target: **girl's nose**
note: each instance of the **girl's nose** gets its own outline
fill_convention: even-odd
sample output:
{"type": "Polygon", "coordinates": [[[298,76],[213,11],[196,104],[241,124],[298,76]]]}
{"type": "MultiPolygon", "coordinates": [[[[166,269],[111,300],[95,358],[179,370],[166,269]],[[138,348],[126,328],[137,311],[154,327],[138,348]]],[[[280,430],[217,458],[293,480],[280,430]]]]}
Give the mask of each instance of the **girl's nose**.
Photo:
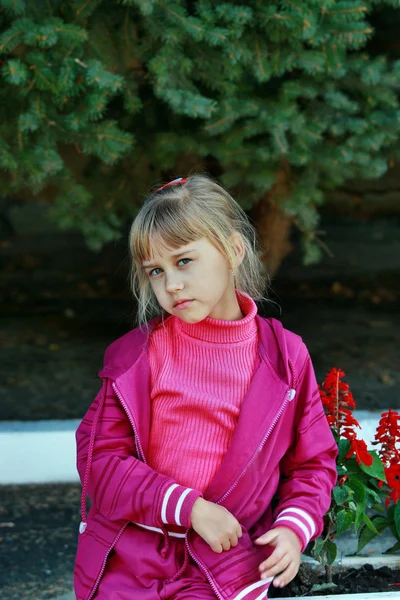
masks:
{"type": "Polygon", "coordinates": [[[168,276],[166,279],[166,291],[170,293],[174,293],[177,290],[183,289],[183,284],[179,277],[177,276],[168,276]]]}

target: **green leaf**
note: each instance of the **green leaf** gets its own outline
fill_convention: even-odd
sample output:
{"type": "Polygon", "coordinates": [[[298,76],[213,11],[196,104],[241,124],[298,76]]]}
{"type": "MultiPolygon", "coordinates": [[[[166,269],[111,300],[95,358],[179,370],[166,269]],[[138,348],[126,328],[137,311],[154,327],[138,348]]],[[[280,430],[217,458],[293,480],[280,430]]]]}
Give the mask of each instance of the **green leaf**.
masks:
{"type": "Polygon", "coordinates": [[[335,543],[329,540],[326,540],[324,545],[324,549],[326,553],[327,563],[329,565],[333,564],[336,558],[337,554],[337,547],[335,543]]]}
{"type": "Polygon", "coordinates": [[[349,511],[342,509],[337,514],[336,522],[337,528],[337,535],[340,535],[350,527],[353,521],[353,514],[349,511]]]}
{"type": "Polygon", "coordinates": [[[333,495],[334,499],[338,505],[343,505],[349,497],[351,492],[351,490],[347,485],[341,486],[336,485],[333,489],[333,495]]]}
{"type": "Polygon", "coordinates": [[[122,89],[124,79],[119,75],[117,75],[106,70],[101,62],[97,60],[89,60],[87,63],[87,69],[85,77],[88,84],[94,87],[101,89],[109,90],[115,92],[122,89]]]}
{"type": "Polygon", "coordinates": [[[357,553],[373,539],[382,531],[387,527],[389,523],[387,519],[383,517],[378,516],[373,518],[375,532],[366,526],[361,530],[358,542],[358,546],[356,552],[357,553]]]}
{"type": "Polygon", "coordinates": [[[18,16],[23,14],[26,9],[26,4],[24,0],[1,0],[1,7],[5,12],[11,16],[18,16]]]}
{"type": "Polygon", "coordinates": [[[396,552],[400,550],[400,541],[398,541],[390,548],[385,551],[384,554],[387,554],[396,552]]]}
{"type": "Polygon", "coordinates": [[[379,532],[376,528],[374,524],[371,520],[366,514],[367,513],[363,513],[362,518],[362,519],[368,528],[377,535],[379,532]]]}
{"type": "Polygon", "coordinates": [[[312,550],[312,556],[321,564],[323,564],[323,559],[322,555],[324,543],[324,541],[322,537],[320,537],[314,541],[314,544],[312,550]]]}
{"type": "Polygon", "coordinates": [[[383,514],[385,513],[385,509],[383,505],[381,504],[375,504],[370,507],[377,512],[379,512],[383,514]]]}
{"type": "Polygon", "coordinates": [[[351,478],[348,483],[349,487],[354,491],[354,500],[357,502],[364,502],[366,498],[367,490],[366,486],[357,479],[351,478]]]}
{"type": "Polygon", "coordinates": [[[400,502],[397,502],[395,506],[394,513],[394,521],[396,529],[397,535],[397,537],[400,537],[400,502]]]}
{"type": "Polygon", "coordinates": [[[23,113],[19,115],[18,122],[18,127],[21,132],[32,131],[30,132],[36,131],[39,127],[42,121],[42,119],[36,115],[32,113],[23,113]]]}
{"type": "Polygon", "coordinates": [[[367,506],[371,507],[374,503],[378,503],[381,502],[381,499],[379,495],[375,491],[370,488],[367,488],[367,506]]]}
{"type": "Polygon", "coordinates": [[[333,591],[337,589],[338,585],[332,582],[333,583],[325,583],[327,582],[320,584],[314,584],[311,589],[310,592],[322,592],[333,591]]]}
{"type": "Polygon", "coordinates": [[[396,505],[393,504],[389,506],[387,510],[387,517],[389,520],[394,522],[394,514],[396,506],[396,505]]]}
{"type": "Polygon", "coordinates": [[[7,82],[13,85],[20,85],[26,83],[29,77],[29,72],[25,64],[18,59],[11,59],[2,67],[2,73],[7,82]]]}
{"type": "Polygon", "coordinates": [[[350,440],[344,438],[340,438],[338,446],[339,452],[338,456],[339,460],[343,459],[348,452],[350,448],[351,442],[350,440]]]}
{"type": "Polygon", "coordinates": [[[359,505],[358,503],[356,510],[356,514],[354,523],[355,527],[355,532],[357,532],[360,526],[362,519],[366,506],[365,504],[361,503],[359,505]]]}
{"type": "Polygon", "coordinates": [[[378,479],[386,482],[386,478],[384,472],[384,467],[382,462],[376,451],[369,451],[373,458],[373,462],[371,466],[367,466],[362,463],[359,465],[362,470],[369,475],[378,479]]]}

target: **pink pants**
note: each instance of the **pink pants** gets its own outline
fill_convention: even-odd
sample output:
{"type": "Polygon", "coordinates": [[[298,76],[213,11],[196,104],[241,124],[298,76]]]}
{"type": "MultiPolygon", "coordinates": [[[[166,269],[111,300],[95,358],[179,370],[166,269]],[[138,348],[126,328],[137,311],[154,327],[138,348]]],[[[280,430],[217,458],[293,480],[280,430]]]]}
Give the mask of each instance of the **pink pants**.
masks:
{"type": "Polygon", "coordinates": [[[143,529],[134,525],[128,525],[107,561],[105,570],[93,599],[94,600],[215,600],[216,596],[205,576],[191,558],[185,557],[185,547],[183,538],[168,537],[169,544],[166,548],[164,537],[159,533],[143,529]],[[186,564],[181,575],[174,581],[170,581],[182,568],[186,564]]]}

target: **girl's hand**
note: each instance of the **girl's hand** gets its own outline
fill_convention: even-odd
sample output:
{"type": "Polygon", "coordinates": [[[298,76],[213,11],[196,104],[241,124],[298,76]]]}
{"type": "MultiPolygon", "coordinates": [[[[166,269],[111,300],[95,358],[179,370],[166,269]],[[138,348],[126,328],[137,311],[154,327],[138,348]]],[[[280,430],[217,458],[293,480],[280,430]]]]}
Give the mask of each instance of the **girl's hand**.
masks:
{"type": "Polygon", "coordinates": [[[191,516],[191,523],[193,528],[211,548],[214,552],[219,553],[226,551],[238,544],[238,540],[242,535],[242,530],[238,521],[228,510],[221,506],[203,499],[199,497],[193,505],[191,516]]]}
{"type": "Polygon", "coordinates": [[[282,587],[288,584],[295,576],[299,570],[301,551],[301,543],[297,535],[290,529],[286,527],[277,527],[256,539],[254,543],[263,545],[270,544],[275,548],[270,557],[258,566],[261,573],[261,579],[265,579],[279,573],[279,576],[273,580],[274,587],[282,587]]]}

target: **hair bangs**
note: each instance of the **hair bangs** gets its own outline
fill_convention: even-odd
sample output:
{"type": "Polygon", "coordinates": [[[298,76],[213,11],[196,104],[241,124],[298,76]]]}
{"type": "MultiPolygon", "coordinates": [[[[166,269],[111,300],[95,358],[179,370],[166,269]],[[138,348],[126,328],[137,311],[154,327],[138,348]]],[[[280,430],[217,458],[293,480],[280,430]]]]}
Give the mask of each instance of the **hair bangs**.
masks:
{"type": "Polygon", "coordinates": [[[200,218],[194,219],[193,209],[189,215],[183,203],[171,198],[163,198],[162,202],[153,204],[147,214],[143,214],[143,218],[139,219],[132,231],[130,245],[132,253],[137,263],[141,263],[147,260],[151,260],[154,253],[159,253],[163,249],[167,250],[176,249],[208,234],[200,218]]]}

